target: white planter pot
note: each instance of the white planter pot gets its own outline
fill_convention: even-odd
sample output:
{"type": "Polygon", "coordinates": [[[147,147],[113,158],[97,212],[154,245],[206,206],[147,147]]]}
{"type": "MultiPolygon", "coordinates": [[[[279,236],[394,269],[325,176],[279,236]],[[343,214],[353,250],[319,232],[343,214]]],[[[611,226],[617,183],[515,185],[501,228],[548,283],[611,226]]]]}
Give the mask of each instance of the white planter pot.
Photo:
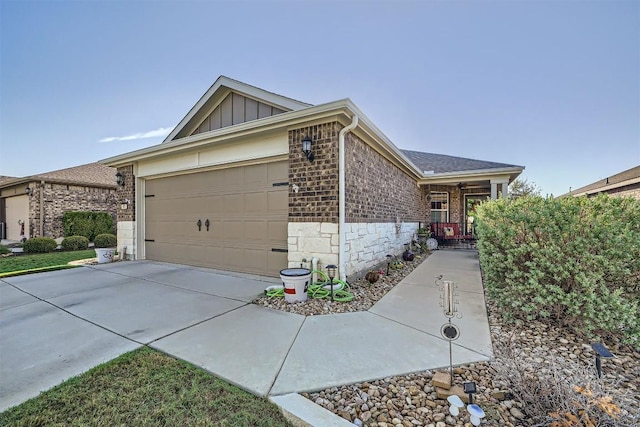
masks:
{"type": "Polygon", "coordinates": [[[113,262],[114,256],[116,249],[114,248],[95,248],[96,256],[97,254],[98,263],[108,263],[113,262]]]}

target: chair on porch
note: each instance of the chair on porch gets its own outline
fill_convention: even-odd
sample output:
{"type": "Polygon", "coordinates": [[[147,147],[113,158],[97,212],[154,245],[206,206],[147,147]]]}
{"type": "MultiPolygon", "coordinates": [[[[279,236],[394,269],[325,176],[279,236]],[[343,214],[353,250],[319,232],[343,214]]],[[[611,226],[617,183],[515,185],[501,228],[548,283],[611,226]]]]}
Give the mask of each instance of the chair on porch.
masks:
{"type": "Polygon", "coordinates": [[[431,230],[434,237],[440,242],[454,241],[454,242],[458,243],[462,240],[469,240],[473,239],[473,235],[467,235],[460,232],[459,224],[455,223],[445,222],[437,222],[435,223],[431,223],[431,230]]]}

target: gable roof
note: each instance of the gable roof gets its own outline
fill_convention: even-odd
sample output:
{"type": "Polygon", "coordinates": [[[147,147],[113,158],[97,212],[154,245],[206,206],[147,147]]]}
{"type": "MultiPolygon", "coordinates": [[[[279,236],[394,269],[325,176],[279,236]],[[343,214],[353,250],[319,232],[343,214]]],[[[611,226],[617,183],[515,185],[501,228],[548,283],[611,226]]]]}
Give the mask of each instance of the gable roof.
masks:
{"type": "Polygon", "coordinates": [[[193,130],[198,125],[211,114],[214,109],[232,92],[274,107],[285,112],[295,111],[313,106],[310,104],[295,100],[224,76],[220,76],[208,90],[192,108],[165,139],[164,143],[189,135],[193,130]]]}
{"type": "Polygon", "coordinates": [[[567,193],[563,196],[570,194],[576,196],[598,193],[599,192],[612,190],[624,186],[634,184],[640,181],[640,165],[603,179],[597,181],[567,193]]]}
{"type": "Polygon", "coordinates": [[[401,150],[426,176],[429,173],[437,173],[435,174],[454,172],[474,171],[495,169],[514,168],[523,168],[522,166],[458,157],[446,155],[406,150],[401,150]]]}
{"type": "Polygon", "coordinates": [[[92,163],[63,169],[19,178],[13,178],[6,180],[0,180],[0,187],[6,187],[12,185],[33,181],[43,181],[80,185],[103,187],[116,187],[115,178],[116,169],[99,163],[92,163]]]}

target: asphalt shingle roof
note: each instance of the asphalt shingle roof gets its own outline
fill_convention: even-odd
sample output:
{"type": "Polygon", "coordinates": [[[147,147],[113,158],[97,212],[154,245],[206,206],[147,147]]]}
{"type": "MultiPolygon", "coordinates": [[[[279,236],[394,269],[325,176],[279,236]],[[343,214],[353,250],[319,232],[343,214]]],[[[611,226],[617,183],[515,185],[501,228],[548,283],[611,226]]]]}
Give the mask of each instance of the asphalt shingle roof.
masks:
{"type": "Polygon", "coordinates": [[[401,150],[422,172],[429,171],[433,171],[436,173],[459,172],[475,170],[515,167],[521,167],[521,166],[474,159],[465,158],[446,155],[406,150],[401,150]]]}
{"type": "Polygon", "coordinates": [[[9,185],[14,181],[35,180],[42,180],[68,183],[72,184],[89,185],[104,187],[116,186],[115,177],[116,169],[97,163],[91,163],[83,165],[24,177],[16,178],[6,177],[10,179],[4,180],[0,179],[0,185],[4,186],[9,185]]]}

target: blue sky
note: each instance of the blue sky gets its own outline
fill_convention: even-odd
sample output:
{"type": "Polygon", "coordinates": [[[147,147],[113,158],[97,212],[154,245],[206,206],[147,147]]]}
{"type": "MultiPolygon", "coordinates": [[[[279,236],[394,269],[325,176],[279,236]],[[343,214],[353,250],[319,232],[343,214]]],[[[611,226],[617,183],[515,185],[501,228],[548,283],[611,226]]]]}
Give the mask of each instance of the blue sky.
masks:
{"type": "Polygon", "coordinates": [[[0,1],[0,175],[23,176],[83,164],[159,143],[221,74],[302,101],[318,104],[348,97],[400,148],[494,161],[527,166],[523,176],[555,196],[640,164],[640,1],[228,1],[0,1]]]}

